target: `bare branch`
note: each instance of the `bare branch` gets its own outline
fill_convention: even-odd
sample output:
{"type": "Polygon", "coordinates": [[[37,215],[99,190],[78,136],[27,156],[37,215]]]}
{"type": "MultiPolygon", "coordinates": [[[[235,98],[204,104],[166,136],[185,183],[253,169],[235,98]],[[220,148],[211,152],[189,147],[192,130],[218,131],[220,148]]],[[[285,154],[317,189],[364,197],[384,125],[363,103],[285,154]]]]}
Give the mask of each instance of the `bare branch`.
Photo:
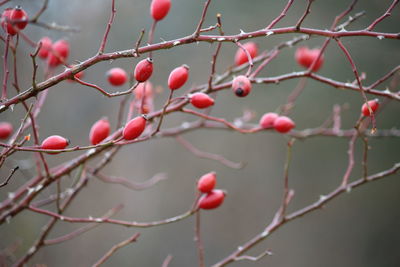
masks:
{"type": "Polygon", "coordinates": [[[130,244],[131,243],[135,242],[140,235],[140,233],[136,233],[126,240],[123,241],[115,245],[105,254],[94,264],[93,263],[93,267],[97,267],[101,265],[107,261],[116,251],[130,244]]]}

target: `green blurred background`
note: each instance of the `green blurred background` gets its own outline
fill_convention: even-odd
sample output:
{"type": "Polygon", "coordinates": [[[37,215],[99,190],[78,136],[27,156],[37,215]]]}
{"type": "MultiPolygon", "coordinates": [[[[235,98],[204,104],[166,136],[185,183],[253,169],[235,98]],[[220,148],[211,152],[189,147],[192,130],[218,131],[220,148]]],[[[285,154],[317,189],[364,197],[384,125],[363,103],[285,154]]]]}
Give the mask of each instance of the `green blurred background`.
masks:
{"type": "MultiPolygon", "coordinates": [[[[217,262],[263,229],[271,220],[280,203],[287,137],[269,131],[247,135],[225,131],[199,130],[183,136],[201,150],[221,154],[232,160],[248,162],[242,170],[230,169],[216,162],[196,157],[170,137],[124,147],[103,173],[126,177],[134,181],[144,181],[158,172],[166,172],[168,179],[145,191],[132,191],[117,185],[105,184],[94,178],[68,209],[66,215],[77,217],[98,216],[121,202],[126,206],[116,217],[124,220],[151,221],[175,216],[190,208],[195,192],[195,182],[202,174],[214,170],[218,175],[218,187],[229,191],[225,203],[218,210],[202,212],[202,232],[207,266],[217,262]]],[[[318,266],[333,267],[400,266],[400,210],[400,178],[398,174],[378,182],[369,184],[336,199],[325,208],[288,224],[250,252],[254,256],[269,248],[275,255],[256,262],[237,262],[231,266],[318,266]]],[[[42,249],[29,264],[44,263],[50,266],[87,266],[97,261],[111,246],[138,231],[141,235],[138,242],[120,250],[103,266],[160,266],[168,253],[174,256],[170,266],[197,266],[197,257],[194,236],[194,217],[174,224],[146,229],[132,229],[111,225],[103,225],[70,241],[42,249]]],[[[87,145],[90,126],[102,116],[108,116],[114,128],[120,99],[107,99],[91,88],[63,81],[50,90],[47,101],[38,120],[41,140],[52,133],[69,137],[73,145],[87,145]]],[[[296,191],[289,212],[310,204],[339,185],[347,164],[347,138],[316,137],[294,143],[289,186],[296,191]]],[[[43,21],[79,27],[80,33],[62,33],[29,25],[24,32],[35,41],[46,35],[55,40],[66,37],[71,43],[70,63],[84,60],[96,54],[109,17],[111,1],[99,0],[50,0],[48,9],[42,16],[43,21]]],[[[334,89],[324,84],[309,80],[291,115],[299,129],[317,127],[329,116],[334,104],[349,105],[342,115],[343,128],[350,129],[359,116],[362,97],[358,92],[334,89]]],[[[247,32],[262,28],[280,13],[287,1],[257,0],[216,0],[211,3],[204,26],[215,24],[215,14],[222,13],[223,30],[228,34],[237,34],[241,29],[247,32]]],[[[154,85],[165,87],[169,71],[182,64],[190,65],[190,79],[185,89],[207,82],[210,69],[210,60],[216,44],[200,43],[154,52],[155,68],[151,81],[154,85]]],[[[243,99],[236,98],[228,89],[219,94],[212,115],[232,120],[248,109],[256,111],[255,123],[262,114],[280,108],[299,80],[289,80],[276,85],[254,85],[252,94],[243,99]]],[[[360,71],[368,75],[363,84],[370,84],[400,63],[399,41],[364,37],[343,38],[360,71]]],[[[116,0],[117,13],[106,48],[108,52],[133,48],[140,30],[151,26],[149,11],[150,0],[116,0]]],[[[198,22],[204,1],[172,0],[171,12],[157,27],[154,41],[169,40],[191,34],[198,22]]],[[[12,219],[10,225],[0,225],[0,250],[16,240],[21,242],[16,257],[25,253],[49,218],[26,211],[12,219]]],[[[370,138],[369,172],[374,173],[389,168],[399,160],[400,138],[370,138]]],[[[303,26],[328,29],[335,16],[348,7],[350,0],[316,0],[303,26]]],[[[331,42],[325,53],[325,63],[319,74],[341,81],[350,82],[355,78],[346,59],[335,43],[331,42]]],[[[1,177],[5,177],[16,163],[24,167],[7,187],[0,190],[1,200],[35,173],[32,154],[17,153],[0,169],[1,177]]],[[[115,91],[121,89],[109,87],[104,74],[111,67],[121,67],[131,72],[138,59],[121,59],[111,62],[102,62],[85,71],[85,80],[115,91]]],[[[363,29],[386,10],[392,1],[372,0],[359,2],[352,14],[364,10],[367,14],[346,29],[363,29]]],[[[259,75],[267,77],[300,70],[293,57],[295,48],[287,48],[259,75]]],[[[391,100],[377,119],[378,129],[400,128],[400,104],[391,100]]],[[[22,41],[18,60],[20,82],[23,88],[29,88],[32,69],[29,54],[33,50],[22,41]]],[[[230,43],[224,43],[217,64],[217,72],[222,74],[232,63],[237,46],[230,43]]],[[[305,10],[306,0],[295,1],[287,15],[277,26],[292,26],[305,10]]],[[[400,10],[398,5],[390,17],[377,26],[376,31],[399,32],[400,10]]],[[[290,34],[253,39],[262,51],[296,35],[290,34]]],[[[24,113],[20,105],[0,115],[0,120],[11,121],[16,128],[24,113]]],[[[42,0],[12,1],[3,7],[19,4],[32,15],[41,7],[42,0]]],[[[55,237],[72,231],[83,225],[59,222],[50,236],[55,237]]],[[[361,176],[362,141],[356,143],[356,166],[350,178],[355,179],[361,176]]],[[[194,119],[190,116],[172,115],[165,118],[165,126],[175,126],[194,119]]],[[[81,153],[75,152],[54,156],[46,156],[52,167],[81,153]]],[[[316,37],[306,42],[311,47],[321,46],[325,38],[316,37]]],[[[160,108],[168,95],[165,89],[156,99],[156,108],[160,108]]],[[[43,193],[43,198],[55,191],[53,186],[43,193]]],[[[72,179],[64,176],[63,185],[68,186],[72,179]]],[[[0,51],[4,52],[4,44],[0,43],[0,51]]]]}

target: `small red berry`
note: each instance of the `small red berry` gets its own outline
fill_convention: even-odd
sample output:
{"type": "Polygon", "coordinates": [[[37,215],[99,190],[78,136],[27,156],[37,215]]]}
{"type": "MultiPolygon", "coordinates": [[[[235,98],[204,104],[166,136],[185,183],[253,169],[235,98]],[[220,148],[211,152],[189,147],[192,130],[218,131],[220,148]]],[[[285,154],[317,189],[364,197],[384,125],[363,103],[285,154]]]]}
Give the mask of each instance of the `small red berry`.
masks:
{"type": "Polygon", "coordinates": [[[20,30],[22,30],[27,26],[28,22],[28,16],[26,12],[20,7],[18,6],[14,9],[13,9],[10,15],[10,19],[14,21],[18,21],[19,22],[15,22],[14,25],[15,26],[20,30]]]}
{"type": "Polygon", "coordinates": [[[158,21],[163,19],[168,13],[170,9],[171,5],[171,0],[154,0],[151,2],[150,13],[154,20],[158,21]]]}
{"type": "Polygon", "coordinates": [[[232,83],[232,88],[235,94],[239,97],[244,97],[248,95],[251,91],[252,85],[250,81],[246,76],[242,75],[240,75],[235,78],[232,83]]]}
{"type": "Polygon", "coordinates": [[[39,43],[41,43],[41,47],[38,53],[38,56],[43,59],[47,58],[50,51],[51,51],[52,47],[52,40],[48,37],[42,37],[44,38],[40,39],[39,43]]]}
{"type": "MultiPolygon", "coordinates": [[[[316,48],[317,49],[310,49],[307,47],[300,47],[296,50],[295,57],[295,58],[298,64],[302,65],[304,67],[309,68],[316,59],[320,53],[320,49],[316,48]]],[[[316,63],[313,68],[312,71],[317,71],[321,68],[324,61],[324,59],[323,55],[321,55],[316,63]]]]}
{"type": "Polygon", "coordinates": [[[13,24],[11,22],[11,14],[13,10],[12,8],[8,8],[4,10],[1,16],[1,25],[4,31],[9,34],[13,36],[14,35],[17,33],[17,27],[14,28],[13,24]]]}
{"type": "Polygon", "coordinates": [[[204,174],[199,180],[197,184],[197,188],[200,192],[205,193],[207,193],[213,190],[216,184],[216,173],[214,172],[209,172],[211,173],[204,174]]]}
{"type": "Polygon", "coordinates": [[[143,132],[145,128],[146,124],[146,120],[143,116],[139,116],[129,121],[126,125],[123,130],[123,138],[126,140],[133,140],[140,136],[143,132]]]}
{"type": "Polygon", "coordinates": [[[69,145],[69,141],[65,138],[61,136],[57,135],[53,135],[48,137],[42,142],[41,147],[42,149],[57,150],[63,149],[67,147],[69,145]]]}
{"type": "Polygon", "coordinates": [[[11,123],[7,122],[0,122],[0,139],[6,139],[11,135],[13,131],[13,127],[11,123]]]}
{"type": "Polygon", "coordinates": [[[90,142],[92,145],[96,145],[100,143],[105,139],[107,138],[110,132],[110,124],[107,118],[102,118],[92,125],[89,136],[90,142]]]}
{"type": "Polygon", "coordinates": [[[214,99],[212,98],[208,95],[204,93],[198,92],[199,93],[195,93],[190,96],[190,103],[197,108],[201,109],[209,107],[213,105],[214,105],[214,99]]]}
{"type": "Polygon", "coordinates": [[[134,71],[134,75],[135,79],[139,82],[144,82],[148,80],[151,76],[153,71],[153,62],[151,58],[147,58],[140,61],[136,66],[134,71]]]}
{"type": "Polygon", "coordinates": [[[223,203],[225,196],[225,192],[221,190],[215,189],[204,195],[200,198],[198,203],[198,207],[202,209],[214,209],[218,207],[223,203]]]}
{"type": "Polygon", "coordinates": [[[48,65],[54,67],[59,65],[65,62],[69,54],[69,43],[65,40],[58,40],[58,41],[54,43],[51,49],[52,51],[48,55],[47,61],[48,65]]]}
{"type": "Polygon", "coordinates": [[[1,16],[1,25],[4,30],[5,31],[9,34],[13,36],[18,33],[19,30],[23,30],[26,26],[28,22],[28,18],[27,14],[24,10],[19,7],[15,7],[17,8],[8,8],[4,10],[1,16]]]}
{"type": "Polygon", "coordinates": [[[109,70],[106,75],[108,80],[110,84],[116,86],[120,86],[126,83],[127,79],[127,74],[124,69],[118,68],[113,68],[109,70]]]}
{"type": "Polygon", "coordinates": [[[140,83],[134,91],[136,100],[139,100],[143,98],[143,94],[145,97],[146,98],[151,98],[153,94],[153,86],[151,82],[149,81],[145,83],[140,83]]]}
{"type": "Polygon", "coordinates": [[[171,90],[175,90],[178,89],[184,85],[188,78],[189,74],[189,68],[187,65],[183,65],[181,66],[176,68],[170,73],[168,81],[168,85],[171,90]]]}
{"type": "MultiPolygon", "coordinates": [[[[376,111],[379,107],[379,100],[377,99],[372,100],[368,101],[368,105],[369,105],[373,113],[377,112],[376,111]]],[[[362,109],[362,114],[365,116],[371,116],[370,110],[369,110],[367,105],[365,102],[362,106],[361,111],[362,109]]]]}
{"type": "MultiPolygon", "coordinates": [[[[238,66],[248,62],[248,58],[245,52],[242,48],[239,48],[236,53],[235,58],[235,62],[236,66],[238,66]]],[[[251,58],[255,58],[257,56],[258,52],[258,47],[256,43],[252,42],[248,42],[242,45],[249,53],[251,58]]]]}
{"type": "Polygon", "coordinates": [[[265,113],[261,118],[259,122],[260,128],[261,126],[264,130],[265,129],[273,127],[274,123],[274,121],[280,116],[276,113],[270,112],[269,113],[265,113]]]}
{"type": "Polygon", "coordinates": [[[295,127],[295,123],[289,118],[285,116],[281,116],[274,120],[274,125],[273,125],[275,130],[281,133],[286,133],[293,129],[295,127]]]}

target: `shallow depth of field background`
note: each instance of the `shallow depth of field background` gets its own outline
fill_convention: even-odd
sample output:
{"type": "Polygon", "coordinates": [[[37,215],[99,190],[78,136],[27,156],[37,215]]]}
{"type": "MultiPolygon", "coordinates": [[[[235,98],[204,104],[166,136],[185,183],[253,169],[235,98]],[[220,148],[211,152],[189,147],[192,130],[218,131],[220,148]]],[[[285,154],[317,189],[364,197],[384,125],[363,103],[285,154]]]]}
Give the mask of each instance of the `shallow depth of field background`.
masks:
{"type": "MultiPolygon", "coordinates": [[[[245,135],[229,131],[199,130],[183,136],[201,150],[224,155],[230,160],[248,162],[242,170],[231,169],[211,160],[197,158],[170,137],[124,147],[104,170],[106,174],[126,177],[135,181],[144,181],[159,172],[167,173],[168,179],[145,191],[131,191],[121,186],[106,184],[94,178],[67,210],[66,215],[77,217],[99,216],[121,202],[126,206],[115,218],[144,222],[167,218],[183,213],[191,207],[195,192],[195,182],[202,174],[214,170],[218,175],[218,187],[229,191],[225,203],[217,210],[202,212],[202,235],[207,266],[217,262],[263,229],[271,220],[281,201],[283,170],[286,154],[286,136],[270,132],[245,135]]],[[[256,262],[238,262],[231,266],[318,266],[333,267],[400,266],[400,210],[399,174],[362,187],[333,201],[323,209],[287,224],[250,252],[255,256],[269,247],[275,255],[256,262]]],[[[169,253],[174,257],[170,266],[197,266],[193,217],[174,224],[145,229],[126,228],[114,225],[103,225],[70,241],[43,249],[29,263],[44,263],[50,266],[87,266],[98,260],[109,248],[137,231],[142,232],[139,240],[116,253],[104,266],[159,266],[169,253]]],[[[102,116],[108,116],[114,128],[120,99],[107,99],[93,89],[69,82],[63,82],[50,89],[47,101],[38,120],[41,140],[51,134],[60,134],[71,139],[72,145],[87,145],[90,126],[102,116]]],[[[316,137],[294,143],[289,185],[296,193],[288,212],[316,201],[320,195],[328,193],[339,184],[347,166],[347,139],[324,137],[316,137]]],[[[41,20],[79,27],[82,32],[75,34],[50,31],[29,25],[24,32],[35,41],[46,35],[55,40],[66,37],[71,43],[70,63],[87,59],[96,53],[109,17],[111,0],[69,1],[52,0],[41,20]]],[[[299,129],[318,127],[330,114],[334,104],[348,104],[348,109],[343,112],[343,128],[350,129],[359,116],[362,97],[358,92],[335,89],[324,84],[309,80],[291,115],[299,129]]],[[[224,32],[230,34],[261,29],[280,13],[287,1],[255,0],[212,0],[204,27],[215,23],[215,14],[221,13],[224,32]]],[[[190,81],[175,94],[181,94],[191,86],[207,83],[211,60],[216,44],[198,43],[155,52],[152,84],[165,89],[169,71],[182,64],[190,65],[190,81]]],[[[212,115],[232,120],[248,108],[256,113],[255,123],[263,113],[279,109],[299,80],[289,80],[276,85],[254,85],[252,94],[240,100],[229,89],[219,93],[212,115]]],[[[366,86],[400,63],[399,41],[364,37],[343,38],[360,71],[367,73],[366,86]]],[[[133,48],[140,30],[150,28],[151,20],[148,12],[150,1],[128,1],[116,0],[117,13],[106,48],[108,52],[133,48]]],[[[172,0],[171,12],[157,27],[154,41],[169,40],[191,34],[198,22],[204,1],[172,0]]],[[[16,240],[22,242],[16,257],[27,251],[49,218],[26,211],[11,220],[11,225],[0,225],[0,250],[16,240]]],[[[369,169],[370,174],[389,168],[399,160],[400,140],[395,138],[370,138],[369,169]]],[[[316,1],[303,26],[324,29],[329,28],[335,16],[349,6],[349,0],[316,1]]],[[[353,82],[354,76],[346,59],[333,40],[325,53],[325,63],[319,74],[341,81],[353,82]]],[[[31,153],[16,153],[0,171],[2,180],[16,164],[26,167],[15,176],[7,187],[0,189],[1,200],[35,174],[31,153]]],[[[113,67],[121,67],[131,72],[138,60],[130,58],[100,63],[85,71],[84,80],[95,83],[111,91],[122,90],[108,86],[104,72],[113,67]]],[[[368,14],[346,29],[362,29],[383,13],[392,1],[360,1],[353,13],[364,10],[368,14]]],[[[272,76],[300,70],[294,59],[295,48],[286,48],[260,75],[272,76]]],[[[400,104],[392,100],[377,118],[378,129],[400,128],[400,104]]],[[[32,68],[29,55],[32,49],[22,42],[18,60],[20,83],[25,90],[30,85],[32,68]]],[[[237,47],[231,43],[224,43],[216,65],[219,74],[232,64],[237,47]]],[[[296,1],[286,16],[277,26],[292,26],[304,11],[306,1],[296,1]]],[[[397,5],[391,17],[377,26],[378,31],[399,32],[400,9],[397,5]]],[[[254,39],[262,51],[296,35],[282,35],[254,39]]],[[[11,121],[16,128],[24,114],[20,105],[0,115],[0,120],[11,121]]],[[[11,1],[10,5],[21,4],[31,16],[40,8],[42,0],[11,1]]],[[[50,237],[57,237],[84,225],[59,222],[50,237]]],[[[194,118],[188,115],[174,114],[166,117],[164,127],[179,125],[194,118]]],[[[356,150],[356,165],[351,178],[360,178],[361,172],[362,141],[358,140],[356,150]]],[[[82,152],[46,157],[51,167],[73,158],[82,152]]],[[[316,37],[306,42],[309,47],[320,47],[325,38],[316,37]]],[[[157,110],[164,103],[168,92],[164,89],[156,98],[157,110]]],[[[63,176],[64,189],[70,185],[72,178],[63,176]]],[[[51,187],[42,194],[44,198],[56,189],[51,187]]],[[[4,46],[1,42],[0,50],[3,55],[4,46]]]]}

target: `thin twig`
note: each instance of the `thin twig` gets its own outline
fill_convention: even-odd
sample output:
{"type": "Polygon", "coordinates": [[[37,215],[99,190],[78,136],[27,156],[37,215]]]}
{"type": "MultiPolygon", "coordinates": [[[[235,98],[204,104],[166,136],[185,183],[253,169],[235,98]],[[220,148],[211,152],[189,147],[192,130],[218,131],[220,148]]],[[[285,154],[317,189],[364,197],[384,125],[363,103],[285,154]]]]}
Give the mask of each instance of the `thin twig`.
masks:
{"type": "Polygon", "coordinates": [[[302,24],[306,17],[310,12],[311,4],[312,4],[314,0],[308,0],[307,6],[305,11],[301,18],[298,21],[295,26],[297,28],[295,29],[300,29],[301,25],[302,24]]]}
{"type": "Polygon", "coordinates": [[[244,167],[246,163],[240,162],[234,162],[227,159],[221,155],[207,152],[204,152],[200,150],[194,146],[180,135],[176,135],[176,140],[181,144],[188,150],[196,156],[202,158],[204,158],[220,162],[222,164],[228,167],[236,169],[240,169],[244,167]]]}
{"type": "Polygon", "coordinates": [[[19,168],[19,166],[15,166],[17,167],[12,168],[9,175],[8,176],[4,182],[0,184],[0,188],[6,186],[14,174],[19,168]]]}
{"type": "Polygon", "coordinates": [[[204,22],[205,18],[209,5],[211,1],[212,0],[206,0],[206,3],[205,1],[204,6],[201,17],[195,30],[193,34],[193,38],[197,38],[199,36],[201,28],[204,22]]]}
{"type": "Polygon", "coordinates": [[[108,24],[107,25],[100,47],[98,51],[98,55],[99,55],[103,54],[107,40],[108,36],[109,33],[113,22],[115,17],[116,12],[115,5],[115,0],[110,0],[112,1],[111,6],[111,12],[108,24]]]}
{"type": "Polygon", "coordinates": [[[200,226],[201,228],[200,219],[200,212],[199,210],[196,214],[195,223],[195,240],[197,248],[198,258],[199,267],[205,267],[204,258],[204,247],[202,243],[201,236],[200,231],[201,233],[200,226]]]}
{"type": "Polygon", "coordinates": [[[391,12],[395,6],[399,3],[399,0],[394,0],[387,10],[386,11],[382,16],[378,18],[366,28],[366,30],[371,31],[376,27],[376,25],[386,18],[390,16],[391,16],[391,12]]]}
{"type": "Polygon", "coordinates": [[[135,242],[140,235],[140,233],[136,233],[129,238],[115,245],[105,254],[94,264],[91,266],[96,267],[97,267],[101,265],[107,261],[116,251],[130,244],[131,243],[135,242]]]}

